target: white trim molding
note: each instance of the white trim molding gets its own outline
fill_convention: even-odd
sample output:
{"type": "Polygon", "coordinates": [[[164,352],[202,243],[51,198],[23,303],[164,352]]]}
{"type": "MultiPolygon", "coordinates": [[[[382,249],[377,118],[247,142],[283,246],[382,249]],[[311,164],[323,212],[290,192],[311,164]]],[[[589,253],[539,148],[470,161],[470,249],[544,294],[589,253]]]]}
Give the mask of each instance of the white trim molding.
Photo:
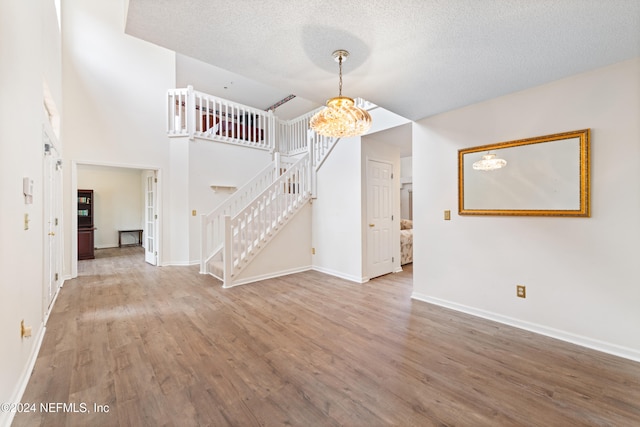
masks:
{"type": "Polygon", "coordinates": [[[368,282],[369,280],[368,276],[359,277],[345,274],[334,270],[325,268],[323,267],[313,266],[311,269],[316,271],[340,278],[342,279],[361,284],[368,282]]]}
{"type": "Polygon", "coordinates": [[[541,325],[534,323],[528,322],[491,312],[428,296],[414,292],[411,297],[413,299],[447,308],[482,318],[511,326],[567,342],[591,349],[638,362],[640,362],[640,352],[633,349],[560,330],[541,325]]]}

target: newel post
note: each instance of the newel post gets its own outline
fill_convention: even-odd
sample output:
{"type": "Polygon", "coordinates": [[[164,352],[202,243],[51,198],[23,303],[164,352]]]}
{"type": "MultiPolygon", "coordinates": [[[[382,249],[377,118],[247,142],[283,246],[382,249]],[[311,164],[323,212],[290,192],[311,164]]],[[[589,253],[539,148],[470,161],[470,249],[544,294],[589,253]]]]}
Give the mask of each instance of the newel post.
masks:
{"type": "Polygon", "coordinates": [[[231,215],[224,215],[224,239],[223,262],[223,287],[227,288],[231,286],[232,269],[233,261],[232,256],[233,252],[232,243],[232,232],[231,215]]]}
{"type": "Polygon", "coordinates": [[[268,135],[267,135],[269,143],[269,148],[273,151],[279,151],[279,143],[277,135],[278,133],[278,121],[272,110],[268,110],[268,135]]]}
{"type": "Polygon", "coordinates": [[[201,216],[201,234],[200,239],[201,237],[200,248],[200,274],[207,274],[206,267],[207,247],[207,215],[203,214],[201,216]]]}
{"type": "Polygon", "coordinates": [[[315,149],[314,144],[316,140],[315,133],[311,128],[307,132],[307,141],[308,155],[309,158],[308,163],[308,170],[309,188],[311,197],[316,198],[316,183],[317,171],[315,165],[316,161],[315,156],[315,149]]]}
{"type": "Polygon", "coordinates": [[[277,178],[281,173],[280,174],[281,166],[281,153],[277,152],[275,153],[274,154],[274,158],[275,172],[274,179],[278,179],[277,178]]]}
{"type": "Polygon", "coordinates": [[[195,115],[196,107],[195,98],[194,93],[193,86],[189,85],[187,88],[187,92],[186,109],[185,107],[187,129],[189,137],[193,141],[195,132],[196,124],[196,113],[195,115]]]}

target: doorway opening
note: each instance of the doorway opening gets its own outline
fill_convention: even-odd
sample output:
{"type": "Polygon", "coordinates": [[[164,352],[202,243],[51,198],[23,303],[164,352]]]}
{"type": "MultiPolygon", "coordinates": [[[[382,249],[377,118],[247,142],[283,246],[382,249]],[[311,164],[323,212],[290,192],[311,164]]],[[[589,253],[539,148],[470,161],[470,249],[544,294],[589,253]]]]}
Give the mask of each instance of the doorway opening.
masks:
{"type": "Polygon", "coordinates": [[[137,167],[133,166],[74,162],[72,170],[72,218],[77,220],[73,221],[72,240],[72,277],[78,277],[78,241],[75,237],[78,232],[78,220],[79,209],[76,205],[76,195],[79,189],[93,189],[93,198],[92,202],[94,231],[93,248],[98,254],[103,249],[119,249],[140,246],[140,255],[148,263],[155,266],[160,265],[161,255],[161,230],[159,210],[161,205],[159,196],[160,170],[152,167],[137,167]]]}

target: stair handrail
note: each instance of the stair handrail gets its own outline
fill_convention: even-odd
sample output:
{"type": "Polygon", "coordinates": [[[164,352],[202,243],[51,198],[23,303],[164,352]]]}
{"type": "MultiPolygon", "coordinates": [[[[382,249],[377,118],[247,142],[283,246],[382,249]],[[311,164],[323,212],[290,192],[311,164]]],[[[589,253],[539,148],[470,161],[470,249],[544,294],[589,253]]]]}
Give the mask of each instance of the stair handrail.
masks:
{"type": "Polygon", "coordinates": [[[277,228],[287,222],[290,217],[310,198],[310,157],[305,154],[267,187],[248,205],[234,216],[225,215],[225,231],[223,279],[224,287],[231,287],[232,280],[257,253],[264,245],[277,228]]]}

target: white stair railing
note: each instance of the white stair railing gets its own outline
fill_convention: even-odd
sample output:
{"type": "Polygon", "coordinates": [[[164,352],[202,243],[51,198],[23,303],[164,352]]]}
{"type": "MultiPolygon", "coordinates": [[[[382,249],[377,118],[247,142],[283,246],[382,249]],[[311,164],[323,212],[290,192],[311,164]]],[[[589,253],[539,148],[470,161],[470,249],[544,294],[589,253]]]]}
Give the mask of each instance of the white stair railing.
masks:
{"type": "Polygon", "coordinates": [[[274,151],[276,140],[276,119],[272,112],[261,110],[196,91],[189,85],[186,89],[172,89],[168,91],[167,118],[167,132],[169,136],[184,136],[208,139],[261,149],[274,151]]]}
{"type": "Polygon", "coordinates": [[[287,121],[280,121],[280,140],[279,147],[280,151],[293,155],[300,153],[310,152],[310,160],[313,168],[317,171],[340,138],[329,137],[318,134],[309,128],[309,123],[314,114],[324,107],[321,107],[297,118],[287,121]]]}
{"type": "Polygon", "coordinates": [[[248,182],[237,190],[219,206],[214,210],[208,214],[201,215],[201,236],[200,273],[204,274],[210,273],[209,264],[213,257],[217,255],[222,249],[224,242],[224,216],[235,216],[239,211],[245,207],[277,179],[278,176],[288,169],[291,165],[295,163],[296,159],[284,156],[280,156],[279,153],[275,153],[275,159],[248,182]]]}
{"type": "Polygon", "coordinates": [[[305,155],[281,175],[253,201],[233,217],[229,215],[225,216],[225,236],[223,262],[223,277],[224,287],[233,286],[233,280],[237,275],[257,254],[275,234],[310,198],[310,162],[309,155],[305,155]]]}
{"type": "Polygon", "coordinates": [[[213,211],[208,214],[201,215],[201,240],[200,273],[208,273],[207,266],[212,257],[216,255],[221,249],[224,242],[224,216],[229,215],[234,215],[244,207],[274,181],[277,172],[274,163],[272,162],[247,183],[237,190],[219,206],[213,211]]]}
{"type": "Polygon", "coordinates": [[[280,121],[282,130],[280,132],[281,137],[279,145],[280,151],[293,155],[301,153],[306,153],[308,150],[308,141],[309,121],[318,109],[291,120],[285,121],[280,121]]]}

